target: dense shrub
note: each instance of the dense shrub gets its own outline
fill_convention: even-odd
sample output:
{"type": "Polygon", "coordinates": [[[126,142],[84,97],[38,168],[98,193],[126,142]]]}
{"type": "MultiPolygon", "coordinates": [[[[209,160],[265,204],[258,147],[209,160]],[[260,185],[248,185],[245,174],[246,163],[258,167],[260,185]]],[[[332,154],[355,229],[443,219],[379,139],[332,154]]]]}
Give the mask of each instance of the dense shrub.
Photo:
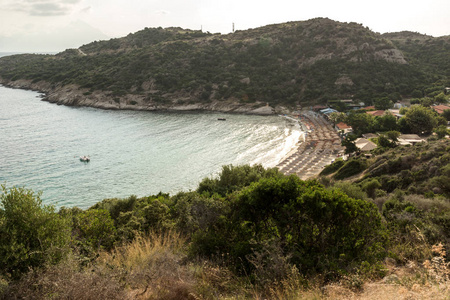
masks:
{"type": "Polygon", "coordinates": [[[257,181],[262,178],[277,177],[283,176],[276,168],[270,169],[266,169],[261,165],[257,165],[250,167],[249,165],[235,166],[230,165],[221,167],[223,168],[217,179],[206,178],[201,181],[197,190],[197,192],[202,193],[206,192],[211,195],[215,193],[225,197],[227,194],[240,189],[251,184],[252,183],[257,181]]]}
{"type": "Polygon", "coordinates": [[[360,159],[351,159],[345,163],[341,168],[339,168],[335,175],[333,177],[338,180],[341,180],[357,174],[365,170],[367,166],[367,164],[364,160],[360,159]]]}
{"type": "Polygon", "coordinates": [[[331,174],[335,172],[344,165],[345,162],[341,159],[337,159],[337,160],[332,163],[333,164],[328,165],[321,171],[320,175],[326,176],[327,175],[331,174]]]}
{"type": "Polygon", "coordinates": [[[108,211],[104,210],[94,209],[90,209],[80,213],[76,217],[76,222],[74,228],[78,231],[79,235],[78,238],[82,240],[90,246],[97,251],[103,248],[110,249],[113,245],[116,238],[116,229],[108,211]]]}
{"type": "Polygon", "coordinates": [[[30,268],[36,267],[40,267],[46,264],[56,263],[66,256],[69,252],[70,232],[70,224],[68,219],[62,217],[56,213],[53,206],[47,205],[43,205],[39,194],[35,194],[33,191],[22,188],[14,188],[8,189],[2,185],[2,193],[0,199],[0,274],[17,277],[30,268]]]}
{"type": "Polygon", "coordinates": [[[289,257],[289,262],[297,265],[302,272],[341,272],[351,269],[363,261],[375,262],[383,256],[383,246],[386,238],[378,211],[375,205],[366,201],[352,198],[338,190],[326,190],[316,182],[304,182],[292,176],[281,178],[274,177],[262,179],[245,188],[233,197],[231,211],[222,220],[204,232],[200,232],[195,236],[191,250],[196,254],[211,256],[222,253],[227,253],[238,269],[252,270],[252,265],[247,258],[263,250],[266,245],[275,243],[281,247],[283,256],[289,257]]]}

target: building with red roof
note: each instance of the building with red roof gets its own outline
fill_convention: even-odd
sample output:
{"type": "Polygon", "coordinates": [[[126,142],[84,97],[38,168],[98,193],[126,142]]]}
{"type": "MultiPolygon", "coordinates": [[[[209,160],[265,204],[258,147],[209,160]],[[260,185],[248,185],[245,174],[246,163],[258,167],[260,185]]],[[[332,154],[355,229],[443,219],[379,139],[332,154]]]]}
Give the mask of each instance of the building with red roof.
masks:
{"type": "Polygon", "coordinates": [[[444,110],[450,109],[450,106],[442,105],[434,105],[436,106],[432,106],[432,107],[437,113],[442,114],[444,110]]]}
{"type": "Polygon", "coordinates": [[[366,111],[366,113],[371,115],[375,117],[376,116],[382,116],[386,113],[385,112],[384,110],[376,110],[372,111],[366,111]]]}
{"type": "Polygon", "coordinates": [[[343,131],[345,134],[353,131],[352,127],[342,122],[335,124],[335,129],[338,131],[343,131]]]}

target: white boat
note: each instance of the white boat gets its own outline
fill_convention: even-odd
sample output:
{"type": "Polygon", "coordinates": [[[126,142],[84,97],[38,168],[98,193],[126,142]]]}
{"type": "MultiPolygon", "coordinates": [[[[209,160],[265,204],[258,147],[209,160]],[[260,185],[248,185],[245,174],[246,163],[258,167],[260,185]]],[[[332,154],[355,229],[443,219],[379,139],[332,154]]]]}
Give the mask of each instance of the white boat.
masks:
{"type": "Polygon", "coordinates": [[[89,162],[90,161],[90,157],[88,156],[80,156],[80,161],[85,162],[89,162]]]}

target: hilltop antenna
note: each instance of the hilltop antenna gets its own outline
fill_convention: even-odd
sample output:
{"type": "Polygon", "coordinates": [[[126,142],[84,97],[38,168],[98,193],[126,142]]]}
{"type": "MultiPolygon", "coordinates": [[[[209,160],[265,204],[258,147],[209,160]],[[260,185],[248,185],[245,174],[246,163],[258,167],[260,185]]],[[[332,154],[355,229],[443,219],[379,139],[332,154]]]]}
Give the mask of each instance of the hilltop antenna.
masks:
{"type": "Polygon", "coordinates": [[[235,30],[235,24],[233,21],[232,26],[232,31],[234,34],[235,30]]]}

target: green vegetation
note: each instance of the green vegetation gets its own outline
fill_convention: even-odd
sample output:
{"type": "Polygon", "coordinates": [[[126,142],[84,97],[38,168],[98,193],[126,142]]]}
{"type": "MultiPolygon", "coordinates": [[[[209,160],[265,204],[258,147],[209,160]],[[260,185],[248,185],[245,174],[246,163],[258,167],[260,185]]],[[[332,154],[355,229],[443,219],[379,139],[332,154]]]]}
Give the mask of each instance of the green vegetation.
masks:
{"type": "Polygon", "coordinates": [[[34,194],[32,191],[19,188],[8,189],[2,185],[2,193],[0,198],[0,275],[15,278],[19,277],[21,273],[28,271],[29,268],[44,266],[46,264],[56,263],[65,257],[69,251],[70,231],[70,222],[56,213],[53,207],[44,205],[43,206],[38,194],[34,194]]]}
{"type": "MultiPolygon", "coordinates": [[[[316,284],[321,286],[334,282],[349,290],[362,290],[365,281],[380,279],[389,271],[385,259],[401,267],[410,261],[423,262],[437,255],[449,246],[450,208],[448,201],[450,190],[446,185],[450,180],[450,141],[438,140],[410,147],[399,147],[369,159],[355,158],[347,162],[337,160],[323,172],[331,177],[324,186],[317,181],[303,181],[295,176],[284,176],[275,169],[265,169],[260,166],[224,166],[218,178],[204,178],[196,191],[182,192],[175,195],[161,194],[140,198],[133,196],[123,199],[106,199],[85,210],[63,207],[57,214],[52,207],[42,205],[37,194],[24,189],[3,189],[0,223],[2,260],[0,278],[0,296],[6,299],[13,297],[45,299],[88,298],[92,296],[113,299],[135,298],[160,299],[271,298],[294,299],[317,293],[316,284]],[[431,244],[443,243],[438,254],[432,252],[431,244]],[[351,175],[352,182],[337,180],[351,175]]],[[[414,282],[421,285],[434,284],[431,264],[414,282]]],[[[448,271],[445,264],[440,272],[448,271]]]]}
{"type": "MultiPolygon", "coordinates": [[[[356,156],[347,161],[339,159],[324,169],[317,180],[303,181],[294,176],[284,176],[276,169],[266,169],[261,166],[224,166],[218,178],[204,178],[195,191],[104,200],[85,210],[65,207],[56,212],[54,207],[43,205],[38,194],[23,188],[2,188],[0,199],[0,299],[101,299],[288,299],[355,298],[354,294],[342,296],[342,291],[364,293],[364,282],[393,280],[401,288],[419,293],[421,287],[437,287],[427,297],[450,296],[450,267],[444,251],[450,247],[450,142],[445,138],[450,112],[445,110],[441,117],[429,107],[434,103],[445,103],[449,98],[441,92],[449,83],[449,39],[429,37],[406,32],[381,36],[360,25],[335,22],[327,19],[272,25],[223,36],[178,28],[145,29],[124,38],[92,43],[54,55],[20,55],[0,58],[0,81],[9,83],[22,79],[49,84],[50,89],[62,86],[81,87],[83,97],[89,97],[102,90],[116,103],[138,104],[141,99],[150,104],[164,105],[181,98],[203,103],[236,99],[245,104],[258,101],[292,106],[350,97],[384,110],[403,97],[413,97],[413,106],[402,109],[403,118],[398,120],[391,114],[375,117],[360,111],[333,114],[333,122],[345,122],[355,128],[355,133],[383,132],[376,140],[380,147],[368,157],[356,156]],[[395,146],[400,133],[437,134],[415,146],[395,146]],[[388,278],[399,270],[406,269],[402,278],[388,278]],[[138,96],[131,101],[123,98],[130,94],[138,96]],[[342,289],[333,294],[333,285],[342,289]]],[[[348,153],[356,151],[355,136],[349,135],[342,141],[348,153]]],[[[377,291],[379,297],[390,293],[377,291]]]]}
{"type": "Polygon", "coordinates": [[[444,112],[441,116],[436,111],[429,107],[421,104],[416,104],[409,107],[403,107],[400,112],[405,115],[398,119],[387,110],[382,116],[373,116],[369,114],[364,110],[351,110],[345,115],[340,117],[341,120],[353,128],[353,134],[346,136],[341,144],[347,148],[346,153],[351,153],[357,151],[357,149],[352,142],[359,136],[365,133],[381,133],[378,138],[378,146],[391,148],[396,146],[396,141],[400,134],[410,134],[410,133],[427,136],[434,132],[437,132],[439,138],[443,138],[446,134],[447,116],[444,112]]]}
{"type": "Polygon", "coordinates": [[[401,42],[399,36],[393,37],[394,43],[388,37],[379,35],[356,23],[342,23],[320,18],[313,20],[272,25],[225,35],[205,33],[177,28],[148,28],[122,38],[96,42],[74,49],[70,49],[55,55],[18,55],[0,58],[0,76],[6,84],[19,79],[30,79],[33,83],[46,82],[53,88],[75,84],[82,88],[82,97],[92,97],[92,91],[102,91],[118,102],[128,94],[136,96],[144,103],[160,106],[169,105],[180,98],[187,102],[206,103],[213,101],[237,100],[243,103],[261,102],[273,105],[281,104],[291,106],[300,104],[324,103],[329,100],[342,99],[352,99],[356,102],[363,101],[368,105],[373,103],[380,108],[388,107],[403,97],[439,97],[445,86],[449,86],[448,59],[449,40],[442,38],[430,38],[425,42],[401,42]]]}

